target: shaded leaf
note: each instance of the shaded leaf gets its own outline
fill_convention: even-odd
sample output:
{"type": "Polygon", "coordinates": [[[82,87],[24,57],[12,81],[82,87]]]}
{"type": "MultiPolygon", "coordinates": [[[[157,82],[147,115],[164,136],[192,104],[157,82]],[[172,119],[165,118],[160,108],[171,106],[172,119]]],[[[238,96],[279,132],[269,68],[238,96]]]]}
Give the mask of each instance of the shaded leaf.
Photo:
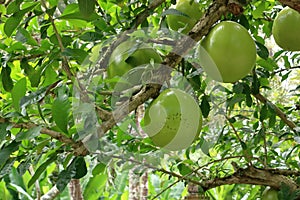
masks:
{"type": "Polygon", "coordinates": [[[202,100],[200,106],[202,113],[203,117],[206,118],[208,117],[210,110],[210,105],[208,99],[209,97],[206,95],[205,94],[202,98],[202,100]]]}
{"type": "Polygon", "coordinates": [[[14,86],[11,93],[12,95],[12,99],[14,108],[18,111],[20,111],[20,100],[24,97],[26,93],[27,85],[26,85],[27,83],[26,78],[23,78],[19,80],[14,86]]]}
{"type": "Polygon", "coordinates": [[[56,186],[59,191],[63,191],[67,185],[71,180],[71,176],[69,172],[65,170],[64,170],[58,175],[58,179],[56,183],[56,186]]]}
{"type": "Polygon", "coordinates": [[[4,91],[8,91],[8,92],[12,90],[13,86],[13,82],[10,75],[11,73],[11,68],[7,66],[6,67],[2,67],[1,75],[3,88],[6,90],[4,91]]]}
{"type": "Polygon", "coordinates": [[[21,99],[20,103],[20,107],[23,108],[24,108],[28,105],[34,104],[38,102],[45,97],[46,91],[47,91],[47,87],[44,87],[32,93],[27,96],[25,96],[21,99]]]}
{"type": "Polygon", "coordinates": [[[21,141],[27,139],[29,140],[34,138],[38,136],[39,135],[42,128],[41,126],[38,126],[34,127],[25,132],[20,132],[16,137],[16,141],[21,141]]]}
{"type": "Polygon", "coordinates": [[[84,158],[85,157],[78,156],[80,157],[75,157],[71,163],[67,168],[67,170],[71,176],[71,177],[75,179],[79,179],[83,177],[87,174],[87,169],[86,164],[84,158]]]}
{"type": "Polygon", "coordinates": [[[49,157],[46,161],[39,166],[32,177],[29,181],[28,183],[28,187],[32,186],[35,182],[40,176],[47,168],[52,162],[56,161],[57,157],[57,153],[56,152],[49,156],[49,157]]]}
{"type": "Polygon", "coordinates": [[[96,11],[95,10],[96,0],[78,0],[79,12],[80,10],[81,15],[87,18],[92,14],[96,11]]]}
{"type": "Polygon", "coordinates": [[[19,148],[20,142],[12,141],[14,142],[12,142],[0,150],[0,168],[1,170],[3,166],[9,158],[9,156],[19,148]]]}
{"type": "Polygon", "coordinates": [[[72,58],[80,63],[81,63],[85,60],[88,55],[89,54],[85,51],[81,49],[76,49],[66,48],[64,52],[63,53],[64,55],[72,57],[72,58]]]}
{"type": "Polygon", "coordinates": [[[257,53],[261,58],[266,59],[269,57],[269,52],[268,50],[264,45],[257,41],[255,41],[257,48],[257,53]]]}

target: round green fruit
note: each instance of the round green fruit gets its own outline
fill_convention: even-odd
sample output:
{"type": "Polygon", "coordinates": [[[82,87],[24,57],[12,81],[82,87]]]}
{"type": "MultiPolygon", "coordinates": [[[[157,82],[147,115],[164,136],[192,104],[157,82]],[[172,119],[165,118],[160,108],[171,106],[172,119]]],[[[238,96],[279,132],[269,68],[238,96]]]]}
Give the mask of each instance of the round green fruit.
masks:
{"type": "Polygon", "coordinates": [[[277,190],[270,188],[266,188],[263,193],[261,199],[264,200],[278,200],[278,194],[277,190]]]}
{"type": "Polygon", "coordinates": [[[173,88],[170,88],[163,91],[150,105],[145,111],[144,120],[144,124],[142,124],[143,129],[157,146],[164,148],[168,150],[179,150],[184,149],[190,146],[193,142],[199,135],[202,125],[202,114],[198,104],[196,102],[191,95],[181,90],[173,88]]]}
{"type": "Polygon", "coordinates": [[[299,12],[288,7],[285,8],[279,12],[274,21],[272,29],[273,36],[275,40],[276,43],[283,49],[291,51],[300,51],[300,14],[299,12]]]}
{"type": "Polygon", "coordinates": [[[200,7],[199,3],[194,2],[194,0],[178,0],[175,6],[175,9],[179,11],[181,13],[176,13],[168,15],[167,16],[167,23],[170,28],[176,31],[177,31],[182,28],[182,33],[186,34],[187,33],[191,30],[196,23],[201,17],[203,13],[200,8],[200,7]]]}
{"type": "Polygon", "coordinates": [[[241,79],[247,75],[253,68],[255,64],[256,60],[256,46],[254,41],[246,29],[238,23],[230,21],[223,21],[212,28],[208,35],[202,40],[199,46],[198,51],[200,63],[201,66],[208,75],[213,79],[217,81],[224,82],[235,82],[241,79]]]}
{"type": "Polygon", "coordinates": [[[152,60],[156,63],[161,63],[162,59],[158,53],[150,46],[146,44],[133,41],[126,41],[122,43],[112,52],[109,62],[109,65],[107,70],[108,78],[112,78],[116,76],[122,76],[127,72],[132,69],[138,66],[150,63],[151,59],[152,60]]]}

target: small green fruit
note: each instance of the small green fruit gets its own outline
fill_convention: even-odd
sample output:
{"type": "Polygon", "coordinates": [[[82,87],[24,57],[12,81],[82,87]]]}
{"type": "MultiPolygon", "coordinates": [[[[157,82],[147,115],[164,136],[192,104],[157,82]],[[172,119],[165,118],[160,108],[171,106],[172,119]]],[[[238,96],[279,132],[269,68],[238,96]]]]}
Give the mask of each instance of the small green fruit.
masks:
{"type": "Polygon", "coordinates": [[[246,29],[238,23],[230,21],[223,21],[212,28],[212,29],[209,33],[201,42],[198,49],[201,67],[203,67],[204,71],[213,79],[217,81],[224,82],[235,82],[241,79],[247,75],[253,68],[255,64],[256,60],[256,47],[254,41],[246,29]]]}
{"type": "Polygon", "coordinates": [[[183,29],[182,33],[186,34],[187,33],[191,30],[196,23],[201,17],[203,13],[200,8],[200,7],[199,3],[194,2],[194,0],[178,0],[174,8],[182,13],[167,15],[167,23],[170,28],[176,31],[180,30],[178,29],[183,29]]]}
{"type": "Polygon", "coordinates": [[[153,59],[154,63],[158,63],[162,62],[162,58],[160,56],[152,47],[146,44],[142,43],[138,43],[134,41],[126,41],[122,43],[112,52],[109,62],[109,65],[107,70],[108,78],[112,78],[116,76],[122,76],[127,72],[132,69],[138,66],[149,63],[153,59]]]}
{"type": "Polygon", "coordinates": [[[198,137],[202,126],[202,114],[199,106],[193,98],[192,96],[181,90],[173,88],[171,88],[163,91],[151,104],[145,111],[143,129],[157,146],[170,150],[180,150],[186,148],[191,145],[194,140],[198,137]]]}
{"type": "Polygon", "coordinates": [[[286,50],[293,51],[300,51],[300,14],[299,12],[288,7],[285,8],[279,12],[274,21],[272,29],[273,36],[275,40],[276,43],[282,48],[286,50]]]}
{"type": "Polygon", "coordinates": [[[261,199],[264,200],[278,200],[278,194],[277,190],[270,188],[266,188],[263,193],[261,199]]]}

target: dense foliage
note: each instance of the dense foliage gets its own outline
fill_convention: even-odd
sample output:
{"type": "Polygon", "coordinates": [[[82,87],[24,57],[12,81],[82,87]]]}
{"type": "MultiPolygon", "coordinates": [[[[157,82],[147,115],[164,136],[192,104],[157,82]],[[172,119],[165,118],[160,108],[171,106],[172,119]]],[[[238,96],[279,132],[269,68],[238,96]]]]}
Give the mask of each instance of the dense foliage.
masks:
{"type": "MultiPolygon", "coordinates": [[[[300,12],[300,4],[295,1],[280,1],[269,0],[237,1],[215,0],[199,1],[203,16],[189,33],[181,34],[182,28],[177,31],[169,29],[166,19],[168,15],[187,16],[170,6],[177,3],[173,0],[132,1],[112,0],[7,0],[0,2],[0,138],[0,199],[54,199],[69,199],[77,183],[79,195],[87,199],[127,199],[134,193],[131,176],[135,176],[139,183],[146,183],[147,199],[179,199],[193,194],[192,188],[196,188],[196,193],[211,199],[259,199],[267,185],[278,191],[278,199],[290,200],[295,199],[299,193],[300,113],[300,53],[283,50],[273,41],[272,28],[275,17],[286,4],[300,12]],[[145,134],[141,128],[144,111],[160,92],[171,86],[184,90],[194,97],[202,112],[203,118],[202,128],[199,136],[188,148],[178,151],[170,151],[156,146],[145,134]],[[233,83],[223,83],[214,81],[201,69],[197,48],[201,39],[206,35],[214,24],[226,20],[234,21],[245,27],[255,42],[257,53],[255,68],[246,77],[233,83]],[[158,64],[151,59],[146,67],[139,67],[121,77],[107,77],[106,69],[109,65],[111,52],[121,43],[128,40],[146,43],[158,52],[163,59],[162,68],[157,73],[158,64]]],[[[126,63],[134,62],[127,55],[126,63]]],[[[133,46],[132,51],[139,47],[133,46]]]]}

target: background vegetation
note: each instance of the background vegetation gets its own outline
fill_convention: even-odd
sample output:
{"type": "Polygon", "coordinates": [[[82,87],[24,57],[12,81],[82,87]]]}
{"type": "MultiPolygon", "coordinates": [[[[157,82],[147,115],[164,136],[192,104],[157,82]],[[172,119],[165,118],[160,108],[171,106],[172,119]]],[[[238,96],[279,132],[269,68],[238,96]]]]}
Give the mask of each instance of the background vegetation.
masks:
{"type": "Polygon", "coordinates": [[[299,68],[300,56],[299,52],[284,51],[274,44],[271,31],[274,18],[285,4],[300,11],[300,1],[264,1],[260,0],[246,1],[199,1],[205,14],[187,36],[167,29],[166,15],[173,13],[168,9],[176,1],[160,0],[147,1],[97,0],[38,0],[2,0],[0,6],[0,61],[1,65],[0,98],[0,199],[131,199],[180,199],[184,198],[233,199],[259,199],[267,185],[279,190],[279,199],[293,200],[299,192],[300,102],[299,68]],[[127,40],[129,36],[151,44],[164,58],[163,64],[173,69],[171,83],[180,88],[191,86],[204,116],[203,128],[199,137],[188,149],[172,152],[159,149],[142,133],[139,124],[145,108],[159,93],[161,86],[147,84],[138,88],[124,105],[114,110],[113,101],[114,95],[105,74],[110,53],[121,42],[127,40]],[[198,41],[207,34],[210,28],[220,20],[231,20],[242,24],[251,34],[257,44],[257,61],[254,71],[243,79],[234,83],[223,84],[211,81],[201,69],[195,51],[198,41]]]}

